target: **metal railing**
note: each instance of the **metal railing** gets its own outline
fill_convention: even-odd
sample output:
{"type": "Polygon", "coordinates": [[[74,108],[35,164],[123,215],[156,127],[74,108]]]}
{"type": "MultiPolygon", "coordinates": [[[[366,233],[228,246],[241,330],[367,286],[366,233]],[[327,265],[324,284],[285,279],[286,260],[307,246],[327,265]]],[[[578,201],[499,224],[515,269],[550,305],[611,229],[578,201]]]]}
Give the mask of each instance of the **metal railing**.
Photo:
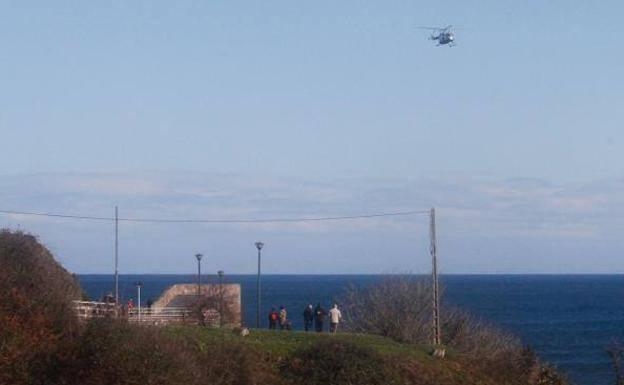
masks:
{"type": "Polygon", "coordinates": [[[190,309],[179,307],[166,307],[158,308],[154,307],[148,308],[141,308],[135,307],[127,311],[128,320],[131,322],[136,323],[158,325],[162,325],[174,323],[180,323],[189,324],[198,322],[197,317],[190,309]]]}
{"type": "MultiPolygon", "coordinates": [[[[134,307],[130,309],[122,306],[117,306],[113,303],[86,301],[73,301],[75,311],[80,320],[84,321],[95,318],[116,317],[125,317],[129,322],[150,325],[185,324],[198,324],[200,317],[191,309],[183,307],[152,307],[148,308],[142,307],[134,307]]],[[[203,313],[203,323],[213,326],[219,326],[221,320],[219,312],[214,309],[206,309],[203,313]]]]}
{"type": "Polygon", "coordinates": [[[118,315],[118,307],[113,303],[100,302],[88,301],[73,301],[75,311],[79,319],[84,320],[95,318],[114,317],[118,315]]]}

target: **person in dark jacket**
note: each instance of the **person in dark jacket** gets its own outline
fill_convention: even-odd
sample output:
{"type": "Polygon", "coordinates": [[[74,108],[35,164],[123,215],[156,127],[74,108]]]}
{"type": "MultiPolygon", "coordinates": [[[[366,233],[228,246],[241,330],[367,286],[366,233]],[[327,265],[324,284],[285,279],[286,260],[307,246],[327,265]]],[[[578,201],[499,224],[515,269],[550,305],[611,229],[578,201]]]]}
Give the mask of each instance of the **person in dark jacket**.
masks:
{"type": "Polygon", "coordinates": [[[320,332],[319,333],[323,331],[323,326],[325,318],[327,314],[327,312],[322,307],[320,303],[318,303],[314,310],[314,320],[315,328],[316,332],[320,332]]]}
{"type": "Polygon", "coordinates": [[[313,322],[314,318],[314,312],[312,304],[308,304],[303,313],[304,324],[304,328],[306,332],[310,330],[312,327],[313,322]]]}

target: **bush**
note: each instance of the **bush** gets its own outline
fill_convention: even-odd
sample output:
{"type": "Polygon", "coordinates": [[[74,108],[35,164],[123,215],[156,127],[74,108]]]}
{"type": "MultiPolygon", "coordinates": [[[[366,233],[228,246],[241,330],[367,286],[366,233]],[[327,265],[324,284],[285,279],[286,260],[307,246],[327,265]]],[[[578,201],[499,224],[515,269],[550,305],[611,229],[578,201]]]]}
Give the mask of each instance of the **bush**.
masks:
{"type": "Polygon", "coordinates": [[[486,373],[492,373],[494,377],[500,380],[513,380],[519,377],[527,377],[538,365],[534,352],[524,347],[517,337],[470,315],[462,311],[446,309],[444,312],[442,330],[444,343],[462,354],[463,361],[472,366],[480,369],[486,373]]]}
{"type": "MultiPolygon", "coordinates": [[[[345,318],[345,327],[352,331],[375,334],[391,338],[397,341],[418,344],[430,344],[432,340],[432,296],[431,285],[427,280],[406,276],[399,276],[386,279],[380,283],[364,288],[351,287],[342,299],[345,318]]],[[[537,378],[542,378],[557,371],[541,366],[533,352],[525,348],[517,337],[482,321],[464,312],[446,307],[441,312],[442,343],[452,349],[468,367],[502,383],[537,383],[537,378]],[[543,368],[541,377],[536,374],[543,368]]]]}
{"type": "Polygon", "coordinates": [[[363,385],[385,385],[395,383],[394,374],[381,356],[372,350],[352,343],[333,339],[319,341],[309,347],[298,350],[291,355],[283,364],[281,370],[285,377],[294,383],[304,385],[322,384],[343,385],[350,385],[354,384],[363,385]]]}
{"type": "Polygon", "coordinates": [[[72,275],[59,265],[47,249],[38,242],[35,237],[21,233],[2,230],[0,236],[0,297],[0,384],[38,384],[49,383],[58,377],[60,364],[66,357],[68,350],[67,346],[75,340],[79,331],[79,325],[70,300],[81,299],[82,291],[72,275]]]}
{"type": "Polygon", "coordinates": [[[262,385],[267,384],[278,385],[283,382],[276,374],[274,369],[268,361],[265,352],[258,351],[238,341],[230,340],[224,340],[208,345],[199,345],[196,354],[198,362],[201,363],[201,369],[200,376],[203,380],[199,384],[222,385],[262,385]]]}
{"type": "Polygon", "coordinates": [[[375,334],[391,338],[397,341],[424,344],[428,344],[431,340],[431,288],[424,280],[407,277],[392,277],[372,286],[364,288],[351,286],[340,301],[343,305],[344,324],[346,329],[350,331],[375,334]]]}
{"type": "Polygon", "coordinates": [[[131,325],[123,321],[117,321],[113,319],[103,319],[91,321],[82,337],[76,352],[76,358],[68,377],[80,379],[79,383],[84,385],[115,384],[189,384],[193,378],[193,369],[188,363],[194,361],[184,350],[161,335],[159,331],[154,328],[131,325]]]}
{"type": "Polygon", "coordinates": [[[225,290],[222,291],[221,286],[215,286],[202,289],[202,294],[191,306],[193,315],[202,326],[224,326],[228,327],[240,325],[240,311],[237,299],[225,290]]]}
{"type": "Polygon", "coordinates": [[[624,385],[624,370],[623,366],[624,354],[624,346],[620,341],[615,341],[607,348],[606,352],[611,360],[612,366],[615,376],[615,385],[624,385]]]}
{"type": "Polygon", "coordinates": [[[543,365],[539,367],[535,380],[530,383],[537,385],[567,385],[568,383],[566,379],[562,375],[557,372],[555,368],[549,365],[543,365]]]}
{"type": "Polygon", "coordinates": [[[120,385],[148,384],[153,385],[233,385],[278,384],[272,376],[270,368],[264,367],[259,355],[250,348],[236,341],[224,341],[206,345],[193,339],[173,335],[160,328],[135,325],[112,319],[99,319],[89,323],[74,354],[75,360],[66,374],[65,384],[88,385],[115,384],[120,385]]]}

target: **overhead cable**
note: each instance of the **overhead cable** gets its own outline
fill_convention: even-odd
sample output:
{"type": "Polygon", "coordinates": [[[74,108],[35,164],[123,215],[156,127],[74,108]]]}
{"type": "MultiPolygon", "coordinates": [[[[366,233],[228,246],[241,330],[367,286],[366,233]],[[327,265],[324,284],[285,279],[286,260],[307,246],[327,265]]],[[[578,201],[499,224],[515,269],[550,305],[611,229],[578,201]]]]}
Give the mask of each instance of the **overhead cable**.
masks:
{"type": "MultiPolygon", "coordinates": [[[[141,223],[224,223],[288,223],[329,221],[352,220],[383,217],[404,216],[423,214],[428,214],[430,210],[418,210],[416,211],[408,211],[367,214],[338,216],[312,217],[295,218],[243,219],[169,219],[147,218],[127,218],[121,217],[117,218],[118,221],[141,223]]],[[[104,221],[114,221],[117,219],[112,217],[93,216],[38,212],[7,210],[0,210],[0,214],[34,216],[81,220],[104,221]]]]}

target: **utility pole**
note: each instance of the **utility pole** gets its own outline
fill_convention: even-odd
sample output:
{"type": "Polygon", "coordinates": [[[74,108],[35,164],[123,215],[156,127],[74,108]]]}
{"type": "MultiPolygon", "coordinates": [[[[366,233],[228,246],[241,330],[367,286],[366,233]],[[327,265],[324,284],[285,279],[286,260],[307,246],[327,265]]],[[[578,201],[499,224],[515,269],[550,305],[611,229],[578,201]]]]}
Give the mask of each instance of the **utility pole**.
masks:
{"type": "Polygon", "coordinates": [[[433,312],[432,316],[433,328],[433,334],[432,343],[435,347],[441,344],[440,312],[439,288],[438,279],[437,253],[436,238],[436,231],[435,208],[431,208],[430,213],[430,251],[432,259],[432,305],[433,312]]]}
{"type": "Polygon", "coordinates": [[[119,291],[118,268],[118,222],[119,224],[118,215],[118,208],[119,207],[115,206],[115,216],[114,220],[115,226],[115,245],[114,249],[115,261],[114,283],[115,287],[115,302],[116,306],[119,306],[119,291]]]}

